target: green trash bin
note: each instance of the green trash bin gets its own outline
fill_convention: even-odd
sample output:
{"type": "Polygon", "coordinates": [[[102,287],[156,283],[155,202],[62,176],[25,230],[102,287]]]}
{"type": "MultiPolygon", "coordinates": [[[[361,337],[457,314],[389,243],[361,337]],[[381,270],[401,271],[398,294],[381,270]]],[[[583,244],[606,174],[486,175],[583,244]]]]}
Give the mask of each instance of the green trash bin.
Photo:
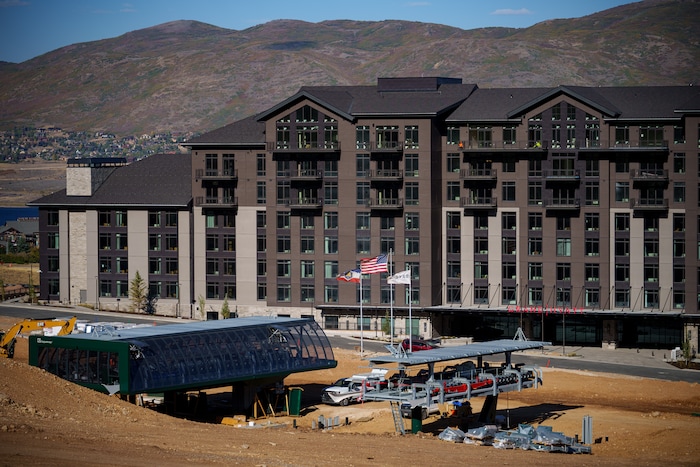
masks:
{"type": "Polygon", "coordinates": [[[422,431],[422,422],[424,414],[423,406],[417,406],[412,408],[411,413],[411,431],[413,435],[422,431]]]}
{"type": "Polygon", "coordinates": [[[301,409],[301,396],[303,389],[299,387],[289,388],[288,412],[289,416],[299,416],[301,409]]]}

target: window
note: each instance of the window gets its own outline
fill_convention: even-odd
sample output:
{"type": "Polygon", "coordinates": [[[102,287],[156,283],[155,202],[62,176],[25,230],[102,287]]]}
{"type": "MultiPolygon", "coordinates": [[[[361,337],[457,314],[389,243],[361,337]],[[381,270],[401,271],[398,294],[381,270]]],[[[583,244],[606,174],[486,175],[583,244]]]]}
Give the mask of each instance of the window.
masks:
{"type": "Polygon", "coordinates": [[[584,276],[585,280],[591,282],[595,281],[596,282],[600,280],[600,267],[598,264],[586,263],[584,267],[584,276]]]}
{"type": "Polygon", "coordinates": [[[585,204],[589,206],[598,206],[600,202],[600,190],[598,182],[586,182],[585,187],[585,204]]]}
{"type": "Polygon", "coordinates": [[[488,261],[474,261],[474,271],[475,279],[488,279],[488,261]]]}
{"type": "Polygon", "coordinates": [[[277,284],[277,302],[287,302],[291,301],[291,284],[277,284]]]}
{"type": "Polygon", "coordinates": [[[333,230],[338,229],[338,212],[329,211],[324,213],[324,229],[329,230],[333,230]]]}
{"type": "Polygon", "coordinates": [[[644,220],[644,230],[650,232],[658,232],[659,228],[659,218],[657,217],[645,217],[644,220]]]}
{"type": "Polygon", "coordinates": [[[406,205],[418,205],[419,202],[418,183],[408,182],[410,183],[406,183],[405,189],[406,201],[406,205]]]}
{"type": "Polygon", "coordinates": [[[257,287],[257,300],[259,301],[263,301],[267,300],[267,284],[264,282],[258,282],[257,287]]]}
{"type": "Polygon", "coordinates": [[[644,264],[644,282],[658,282],[659,278],[659,264],[644,264]]]}
{"type": "Polygon", "coordinates": [[[566,103],[567,116],[566,119],[570,121],[576,120],[576,107],[570,104],[566,103]]]}
{"type": "Polygon", "coordinates": [[[571,238],[556,238],[556,256],[571,256],[571,238]]]}
{"type": "Polygon", "coordinates": [[[630,240],[626,238],[615,239],[615,256],[630,256],[630,240]]]}
{"type": "Polygon", "coordinates": [[[419,159],[418,154],[405,154],[405,177],[419,177],[419,159]]]}
{"type": "Polygon", "coordinates": [[[616,146],[628,146],[630,141],[629,136],[629,126],[615,126],[615,142],[616,146]]]}
{"type": "Polygon", "coordinates": [[[325,182],[324,187],[324,205],[338,205],[338,182],[325,182]]]}
{"type": "Polygon", "coordinates": [[[674,213],[673,216],[673,228],[674,232],[685,232],[685,215],[682,213],[674,213]]]}
{"type": "Polygon", "coordinates": [[[405,144],[404,142],[406,148],[415,149],[419,149],[419,133],[418,126],[412,125],[414,126],[405,126],[404,130],[405,138],[405,144]]]}
{"type": "Polygon", "coordinates": [[[398,126],[376,126],[376,149],[395,149],[399,147],[399,133],[398,126]]]}
{"type": "Polygon", "coordinates": [[[324,171],[323,176],[326,177],[337,177],[338,175],[338,161],[336,160],[330,160],[328,159],[324,161],[324,171]]]}
{"type": "Polygon", "coordinates": [[[206,274],[209,275],[213,275],[218,276],[219,274],[219,263],[217,259],[207,259],[206,264],[206,274]]]}
{"type": "Polygon", "coordinates": [[[542,274],[543,268],[542,263],[528,263],[528,280],[542,280],[542,274]]]}
{"type": "Polygon", "coordinates": [[[622,308],[628,308],[630,305],[630,289],[621,290],[616,288],[615,295],[615,307],[622,308]]]}
{"type": "Polygon", "coordinates": [[[646,239],[644,242],[644,257],[659,257],[659,239],[646,239]]]}
{"type": "Polygon", "coordinates": [[[517,268],[515,262],[502,262],[502,279],[511,279],[515,280],[517,277],[517,268]]]}
{"type": "Polygon", "coordinates": [[[459,127],[452,126],[448,126],[447,129],[447,136],[446,140],[448,145],[457,145],[460,141],[460,131],[459,127]]]}
{"type": "Polygon", "coordinates": [[[450,201],[458,201],[460,198],[460,182],[454,181],[448,181],[446,186],[447,200],[450,201]]]}
{"type": "Polygon", "coordinates": [[[447,172],[455,173],[459,173],[460,169],[460,155],[457,153],[447,153],[446,158],[446,166],[447,172]]]}
{"type": "Polygon", "coordinates": [[[99,225],[102,226],[111,226],[111,212],[107,211],[99,211],[99,225]]]}
{"type": "Polygon", "coordinates": [[[528,182],[528,205],[542,205],[542,182],[528,182]]]}
{"type": "Polygon", "coordinates": [[[266,159],[265,154],[259,153],[256,157],[256,173],[258,177],[262,177],[266,176],[266,159]]]}
{"type": "Polygon", "coordinates": [[[516,230],[516,224],[517,214],[514,212],[502,212],[502,230],[516,230]]]}
{"type": "Polygon", "coordinates": [[[556,306],[571,306],[571,289],[568,287],[556,288],[556,306]]]}
{"type": "Polygon", "coordinates": [[[324,254],[338,254],[338,240],[337,236],[324,236],[324,254]]]}
{"type": "Polygon", "coordinates": [[[542,163],[541,159],[528,159],[528,177],[542,177],[542,163]]]}
{"type": "Polygon", "coordinates": [[[516,248],[517,243],[516,238],[512,237],[502,237],[502,254],[507,255],[514,255],[517,253],[516,248]]]}
{"type": "Polygon", "coordinates": [[[676,257],[685,257],[685,240],[683,239],[674,239],[673,242],[673,256],[676,257]]]}
{"type": "Polygon", "coordinates": [[[370,159],[369,154],[363,153],[365,154],[356,154],[356,176],[361,178],[366,177],[370,175],[370,159]]]}
{"type": "Polygon", "coordinates": [[[515,159],[511,158],[507,158],[503,160],[502,165],[502,169],[503,173],[515,173],[516,171],[516,164],[515,159]]]}
{"type": "Polygon", "coordinates": [[[446,242],[447,253],[460,253],[461,249],[461,240],[459,236],[449,236],[448,234],[446,242]]]}
{"type": "Polygon", "coordinates": [[[600,219],[599,217],[599,213],[584,213],[584,221],[585,227],[587,231],[599,231],[600,228],[599,223],[600,219]]]}
{"type": "MultiPolygon", "coordinates": [[[[177,212],[168,211],[163,213],[165,218],[165,226],[168,227],[177,227],[178,224],[177,219],[177,212]]],[[[119,218],[120,213],[117,213],[117,218],[119,218]]]]}
{"type": "Polygon", "coordinates": [[[356,126],[356,149],[370,149],[370,126],[356,126]]]}
{"type": "Polygon", "coordinates": [[[600,173],[600,165],[599,160],[594,158],[590,158],[585,160],[586,165],[585,174],[586,177],[599,177],[600,173]]]}
{"type": "Polygon", "coordinates": [[[630,264],[615,264],[614,275],[615,273],[615,282],[629,282],[630,278],[630,264]]]}
{"type": "Polygon", "coordinates": [[[561,120],[561,104],[557,104],[551,108],[551,120],[556,121],[561,120]]]}
{"type": "MultiPolygon", "coordinates": [[[[328,284],[324,286],[324,301],[328,303],[338,303],[338,286],[335,284],[328,284]]],[[[331,317],[326,317],[329,318],[331,317]]]]}
{"type": "Polygon", "coordinates": [[[306,105],[296,110],[296,117],[295,122],[318,122],[318,110],[307,105],[306,105]]]}
{"type": "Polygon", "coordinates": [[[310,229],[314,229],[315,225],[315,219],[313,215],[308,214],[304,214],[300,216],[300,228],[304,230],[310,229]]]}
{"type": "Polygon", "coordinates": [[[391,216],[383,216],[381,217],[380,218],[380,229],[383,230],[395,230],[395,217],[391,216]]]}
{"type": "Polygon", "coordinates": [[[685,182],[674,182],[673,187],[673,196],[674,202],[680,203],[684,203],[686,198],[685,193],[685,182]]]}
{"type": "Polygon", "coordinates": [[[461,212],[449,211],[446,214],[446,229],[461,229],[461,212]]]}
{"type": "Polygon", "coordinates": [[[478,230],[488,230],[489,226],[488,220],[488,216],[479,214],[474,216],[474,228],[478,230]]]}
{"type": "Polygon", "coordinates": [[[360,213],[356,213],[356,230],[370,230],[370,220],[371,218],[370,213],[362,212],[358,212],[360,213]]]}
{"type": "Polygon", "coordinates": [[[315,277],[315,262],[312,260],[303,260],[300,262],[301,272],[301,278],[311,278],[315,277]]]}
{"type": "Polygon", "coordinates": [[[165,246],[166,250],[171,251],[176,251],[178,248],[178,238],[176,234],[166,234],[165,237],[165,246]]]}
{"type": "Polygon", "coordinates": [[[630,215],[627,213],[615,213],[615,231],[629,231],[630,227],[630,215]]]}
{"type": "Polygon", "coordinates": [[[266,182],[262,181],[258,181],[256,187],[256,200],[257,204],[266,204],[266,182]]]}
{"type": "Polygon", "coordinates": [[[99,248],[104,250],[111,249],[111,235],[109,234],[100,234],[99,237],[99,248]]]}
{"type": "MultiPolygon", "coordinates": [[[[157,275],[162,274],[162,258],[149,258],[149,274],[152,274],[157,275]]],[[[208,272],[209,268],[207,265],[207,270],[208,272]]]]}
{"type": "Polygon", "coordinates": [[[540,213],[528,213],[528,229],[531,230],[542,230],[542,214],[540,213]]]}
{"type": "Polygon", "coordinates": [[[685,153],[674,153],[673,158],[673,169],[674,173],[680,174],[684,174],[686,171],[686,160],[685,153]]]}
{"type": "Polygon", "coordinates": [[[222,274],[228,276],[235,276],[236,274],[236,264],[235,259],[231,258],[225,258],[224,260],[223,258],[223,263],[222,274]]]}
{"type": "Polygon", "coordinates": [[[59,224],[59,215],[58,211],[54,211],[52,210],[47,212],[47,225],[52,226],[58,226],[59,224]]]}
{"type": "Polygon", "coordinates": [[[476,286],[474,289],[474,304],[488,304],[488,287],[476,286]]]}
{"type": "Polygon", "coordinates": [[[290,277],[291,275],[291,261],[289,260],[277,260],[277,277],[290,277]]]}
{"type": "Polygon", "coordinates": [[[277,228],[280,229],[289,229],[290,227],[290,222],[291,216],[290,212],[278,212],[277,215],[277,228]]]}
{"type": "Polygon", "coordinates": [[[569,217],[558,217],[556,221],[557,223],[557,230],[563,231],[567,231],[571,230],[571,218],[569,217]]]}
{"type": "Polygon", "coordinates": [[[300,298],[302,302],[313,302],[315,298],[315,286],[308,284],[302,284],[300,291],[301,295],[300,298]]]}
{"type": "Polygon", "coordinates": [[[515,305],[517,302],[516,288],[509,286],[504,286],[502,290],[502,298],[501,305],[515,305]]]}
{"type": "Polygon", "coordinates": [[[615,201],[618,202],[625,202],[625,203],[629,202],[629,182],[615,182],[615,201]]]}
{"type": "Polygon", "coordinates": [[[279,235],[277,238],[277,253],[290,253],[291,249],[291,240],[289,235],[279,235]]]}
{"type": "Polygon", "coordinates": [[[542,305],[543,301],[543,292],[541,287],[529,287],[528,290],[528,305],[542,305]]]}
{"type": "Polygon", "coordinates": [[[411,237],[407,237],[405,240],[405,255],[418,255],[420,252],[420,247],[419,238],[411,237]]]}
{"type": "Polygon", "coordinates": [[[60,265],[58,256],[49,256],[48,259],[48,265],[47,270],[50,272],[59,272],[60,269],[59,266],[60,265]]]}
{"type": "Polygon", "coordinates": [[[448,278],[460,278],[461,274],[461,262],[459,261],[449,261],[448,259],[447,264],[447,269],[446,273],[448,278]]]}
{"type": "Polygon", "coordinates": [[[115,226],[120,227],[126,227],[127,225],[127,213],[123,211],[116,211],[115,214],[115,226]]]}
{"type": "Polygon", "coordinates": [[[128,238],[126,234],[122,234],[118,233],[115,236],[116,249],[119,250],[124,250],[128,249],[128,238]]]}
{"type": "Polygon", "coordinates": [[[504,126],[503,129],[503,135],[502,133],[504,145],[516,145],[516,126],[504,126]]]}
{"type": "Polygon", "coordinates": [[[257,262],[256,266],[257,272],[256,271],[257,276],[266,276],[267,274],[267,263],[265,259],[258,259],[257,262]]]}
{"type": "Polygon", "coordinates": [[[516,201],[516,196],[515,181],[503,181],[502,184],[502,196],[504,201],[516,201]]]}
{"type": "Polygon", "coordinates": [[[469,129],[470,139],[470,145],[474,145],[479,148],[488,148],[492,147],[492,127],[488,126],[477,126],[477,127],[469,129]]]}
{"type": "MultiPolygon", "coordinates": [[[[419,213],[411,212],[406,212],[405,215],[405,230],[409,231],[419,230],[420,228],[419,213]]],[[[448,217],[449,215],[451,213],[448,213],[448,217]]]]}
{"type": "Polygon", "coordinates": [[[338,261],[324,261],[324,279],[335,279],[338,275],[338,261]]]}
{"type": "Polygon", "coordinates": [[[600,243],[598,238],[587,238],[585,241],[585,254],[588,256],[600,256],[600,248],[599,243],[600,243]]]}
{"type": "Polygon", "coordinates": [[[279,181],[277,187],[277,197],[276,201],[278,205],[287,206],[290,202],[291,185],[289,181],[279,181]]]}
{"type": "Polygon", "coordinates": [[[358,182],[356,185],[356,204],[359,206],[365,206],[369,203],[370,195],[370,182],[358,182]]]}
{"type": "Polygon", "coordinates": [[[100,258],[100,273],[111,273],[112,271],[112,263],[111,258],[100,258]]]}
{"type": "Polygon", "coordinates": [[[662,147],[664,143],[663,138],[663,125],[649,125],[647,126],[640,126],[639,131],[639,141],[640,147],[662,147]]]}
{"type": "Polygon", "coordinates": [[[371,248],[371,237],[365,237],[357,236],[356,239],[356,253],[361,254],[370,254],[371,248]]]}
{"type": "Polygon", "coordinates": [[[528,238],[528,255],[533,256],[542,255],[542,238],[536,237],[528,238]]]}
{"type": "Polygon", "coordinates": [[[314,236],[303,235],[305,236],[301,236],[300,243],[300,249],[301,253],[309,254],[310,253],[314,253],[315,249],[315,241],[314,236]]]}
{"type": "Polygon", "coordinates": [[[461,303],[461,286],[457,285],[448,285],[446,292],[446,299],[447,303],[461,303]]]}
{"type": "Polygon", "coordinates": [[[475,254],[488,254],[488,238],[484,237],[477,237],[475,238],[474,239],[474,248],[475,254]]]}
{"type": "Polygon", "coordinates": [[[571,267],[570,263],[556,263],[557,279],[559,281],[571,281],[571,267]]]}
{"type": "Polygon", "coordinates": [[[685,267],[682,265],[674,265],[673,268],[673,282],[676,283],[684,283],[685,281],[685,267]]]}

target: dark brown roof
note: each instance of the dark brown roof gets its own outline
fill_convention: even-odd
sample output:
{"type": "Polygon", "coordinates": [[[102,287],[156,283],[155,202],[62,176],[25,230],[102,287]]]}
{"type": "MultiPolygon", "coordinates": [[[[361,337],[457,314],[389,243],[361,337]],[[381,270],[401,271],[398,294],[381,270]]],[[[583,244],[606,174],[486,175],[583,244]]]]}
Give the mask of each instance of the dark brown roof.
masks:
{"type": "Polygon", "coordinates": [[[183,144],[186,146],[196,146],[202,144],[210,145],[213,144],[265,144],[265,125],[263,121],[259,121],[257,116],[251,116],[244,119],[214,130],[194,138],[183,144]]]}
{"type": "Polygon", "coordinates": [[[115,169],[96,191],[92,196],[67,196],[65,189],[28,203],[29,206],[96,206],[133,207],[140,206],[149,207],[153,206],[164,207],[187,207],[192,201],[191,154],[157,154],[115,169]]]}

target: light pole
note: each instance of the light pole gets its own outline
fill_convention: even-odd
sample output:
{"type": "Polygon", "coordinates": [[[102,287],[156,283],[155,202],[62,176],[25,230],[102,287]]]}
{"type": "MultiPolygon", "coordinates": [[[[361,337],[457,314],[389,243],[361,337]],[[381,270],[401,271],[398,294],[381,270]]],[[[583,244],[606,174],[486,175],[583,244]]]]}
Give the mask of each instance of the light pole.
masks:
{"type": "Polygon", "coordinates": [[[99,309],[99,276],[96,275],[95,278],[96,289],[95,306],[95,310],[98,311],[99,309]]]}

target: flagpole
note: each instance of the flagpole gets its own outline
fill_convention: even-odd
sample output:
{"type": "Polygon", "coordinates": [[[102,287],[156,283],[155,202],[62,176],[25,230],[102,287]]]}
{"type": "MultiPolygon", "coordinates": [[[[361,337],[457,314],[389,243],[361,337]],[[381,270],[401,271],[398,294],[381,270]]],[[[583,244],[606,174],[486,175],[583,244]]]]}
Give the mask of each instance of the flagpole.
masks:
{"type": "MultiPolygon", "coordinates": [[[[394,287],[393,282],[390,286],[390,343],[393,348],[394,327],[393,306],[394,296],[393,291],[394,287]]],[[[389,264],[390,270],[389,274],[391,275],[393,272],[392,263],[393,265],[393,249],[391,248],[389,253],[391,260],[389,264]]]]}
{"type": "Polygon", "coordinates": [[[408,294],[409,308],[409,348],[412,352],[412,297],[411,286],[412,288],[410,277],[410,267],[408,268],[409,272],[408,294]]]}
{"type": "Polygon", "coordinates": [[[363,337],[363,301],[362,278],[362,272],[360,272],[360,278],[359,285],[360,291],[359,295],[360,299],[360,350],[362,356],[364,352],[363,337]]]}

